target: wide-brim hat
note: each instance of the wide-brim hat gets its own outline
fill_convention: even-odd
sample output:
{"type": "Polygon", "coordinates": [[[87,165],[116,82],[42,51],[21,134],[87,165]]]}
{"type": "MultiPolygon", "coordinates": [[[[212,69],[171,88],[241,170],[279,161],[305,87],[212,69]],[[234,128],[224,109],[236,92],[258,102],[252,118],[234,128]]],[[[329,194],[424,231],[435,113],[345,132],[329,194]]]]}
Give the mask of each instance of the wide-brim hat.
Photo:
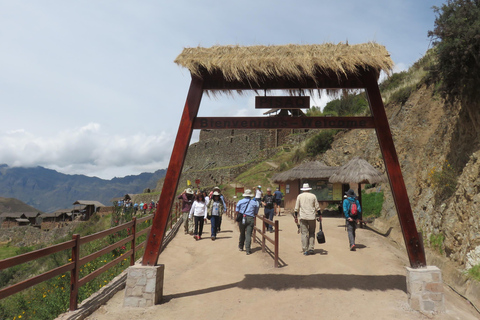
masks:
{"type": "Polygon", "coordinates": [[[243,197],[253,197],[254,195],[252,191],[253,190],[248,189],[244,192],[243,197]]]}
{"type": "Polygon", "coordinates": [[[355,196],[355,193],[353,189],[349,189],[346,193],[347,196],[355,196]]]}
{"type": "Polygon", "coordinates": [[[188,194],[193,194],[193,190],[190,188],[188,188],[184,191],[188,194]]]}
{"type": "Polygon", "coordinates": [[[217,186],[216,186],[211,190],[219,190],[221,189],[217,186]]]}
{"type": "Polygon", "coordinates": [[[216,191],[214,193],[213,191],[213,196],[220,196],[220,193],[216,191]]]}
{"type": "Polygon", "coordinates": [[[304,191],[308,191],[313,189],[309,186],[309,185],[308,183],[304,183],[302,188],[299,190],[304,191]]]}

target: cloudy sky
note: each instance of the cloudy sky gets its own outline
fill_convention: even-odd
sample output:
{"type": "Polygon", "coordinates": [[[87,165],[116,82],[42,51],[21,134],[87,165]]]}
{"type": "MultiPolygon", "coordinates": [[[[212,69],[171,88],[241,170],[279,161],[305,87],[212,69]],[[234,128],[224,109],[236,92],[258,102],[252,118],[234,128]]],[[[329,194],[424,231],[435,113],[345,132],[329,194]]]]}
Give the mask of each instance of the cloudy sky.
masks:
{"type": "MultiPolygon", "coordinates": [[[[167,168],[190,81],[190,74],[172,61],[186,47],[238,44],[253,45],[312,44],[348,42],[352,44],[374,41],[385,46],[390,53],[398,71],[407,69],[432,46],[426,32],[433,29],[435,16],[431,6],[440,6],[444,1],[422,0],[339,0],[335,1],[315,0],[281,1],[267,0],[219,1],[207,0],[143,1],[102,0],[67,1],[59,0],[28,0],[22,1],[0,0],[0,107],[2,120],[0,127],[0,162],[12,166],[42,166],[69,174],[83,174],[107,179],[167,168]]],[[[199,116],[256,115],[252,97],[203,98],[199,116]]],[[[312,104],[321,105],[327,101],[316,98],[312,104]]]]}

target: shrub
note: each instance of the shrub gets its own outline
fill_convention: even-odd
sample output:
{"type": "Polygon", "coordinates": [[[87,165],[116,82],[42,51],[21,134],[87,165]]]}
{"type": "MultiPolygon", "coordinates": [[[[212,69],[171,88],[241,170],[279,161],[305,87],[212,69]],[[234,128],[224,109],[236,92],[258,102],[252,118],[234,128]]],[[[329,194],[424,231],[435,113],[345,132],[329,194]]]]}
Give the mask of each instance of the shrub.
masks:
{"type": "Polygon", "coordinates": [[[477,101],[479,94],[478,88],[480,85],[480,65],[479,61],[480,43],[480,2],[477,0],[448,0],[441,8],[433,7],[436,14],[435,26],[434,30],[428,32],[428,36],[432,38],[436,51],[438,63],[433,71],[442,79],[441,85],[441,89],[445,97],[455,98],[458,95],[471,101],[477,101]]]}
{"type": "Polygon", "coordinates": [[[317,155],[325,152],[331,148],[331,145],[334,139],[334,137],[338,130],[334,130],[322,130],[316,135],[309,139],[306,145],[306,152],[308,156],[313,157],[317,155]]]}
{"type": "Polygon", "coordinates": [[[468,275],[474,279],[478,281],[480,281],[480,264],[476,265],[468,270],[468,275]]]}

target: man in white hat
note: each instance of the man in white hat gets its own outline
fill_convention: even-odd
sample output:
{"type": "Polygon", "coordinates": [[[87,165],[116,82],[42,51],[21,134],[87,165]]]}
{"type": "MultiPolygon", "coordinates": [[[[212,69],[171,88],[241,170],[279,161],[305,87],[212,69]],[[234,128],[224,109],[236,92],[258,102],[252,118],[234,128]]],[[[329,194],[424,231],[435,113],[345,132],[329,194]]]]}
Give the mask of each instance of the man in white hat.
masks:
{"type": "Polygon", "coordinates": [[[254,198],[253,200],[254,194],[250,189],[247,189],[243,195],[244,198],[237,203],[236,208],[236,212],[238,216],[238,212],[239,213],[243,214],[243,219],[239,223],[240,234],[239,239],[239,250],[242,252],[245,244],[246,255],[251,255],[251,240],[254,223],[255,216],[258,212],[259,206],[258,202],[254,198]]]}
{"type": "Polygon", "coordinates": [[[308,183],[304,183],[301,189],[302,193],[297,198],[295,206],[295,223],[298,223],[298,214],[300,217],[300,224],[302,248],[304,255],[310,255],[314,254],[316,220],[321,221],[321,213],[318,201],[315,195],[310,192],[311,188],[308,183]]]}

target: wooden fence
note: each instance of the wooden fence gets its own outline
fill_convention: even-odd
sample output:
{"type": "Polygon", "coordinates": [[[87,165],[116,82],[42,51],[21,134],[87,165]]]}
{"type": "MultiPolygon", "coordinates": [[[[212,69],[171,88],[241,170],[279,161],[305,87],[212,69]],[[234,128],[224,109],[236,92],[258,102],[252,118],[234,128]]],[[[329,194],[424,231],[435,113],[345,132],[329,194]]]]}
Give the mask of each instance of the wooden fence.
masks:
{"type": "MultiPolygon", "coordinates": [[[[83,237],[77,234],[73,235],[72,240],[45,248],[2,260],[0,260],[0,271],[12,267],[66,250],[71,250],[71,261],[63,265],[13,285],[7,287],[0,290],[0,299],[2,299],[70,271],[70,303],[69,310],[72,311],[76,310],[78,305],[78,291],[80,287],[97,277],[126,258],[130,257],[130,265],[134,265],[135,261],[135,253],[144,248],[147,240],[139,244],[136,243],[138,237],[146,234],[148,240],[148,233],[152,226],[147,227],[140,231],[137,230],[141,224],[152,220],[154,214],[138,219],[135,217],[130,221],[107,230],[83,237]],[[91,261],[127,244],[130,243],[130,249],[123,254],[102,266],[79,280],[79,272],[80,268],[91,261]],[[102,239],[108,236],[127,229],[131,229],[128,236],[102,249],[84,257],[80,257],[80,252],[81,246],[98,239],[102,239]]],[[[170,230],[181,216],[181,204],[176,202],[169,219],[170,230]]]]}

